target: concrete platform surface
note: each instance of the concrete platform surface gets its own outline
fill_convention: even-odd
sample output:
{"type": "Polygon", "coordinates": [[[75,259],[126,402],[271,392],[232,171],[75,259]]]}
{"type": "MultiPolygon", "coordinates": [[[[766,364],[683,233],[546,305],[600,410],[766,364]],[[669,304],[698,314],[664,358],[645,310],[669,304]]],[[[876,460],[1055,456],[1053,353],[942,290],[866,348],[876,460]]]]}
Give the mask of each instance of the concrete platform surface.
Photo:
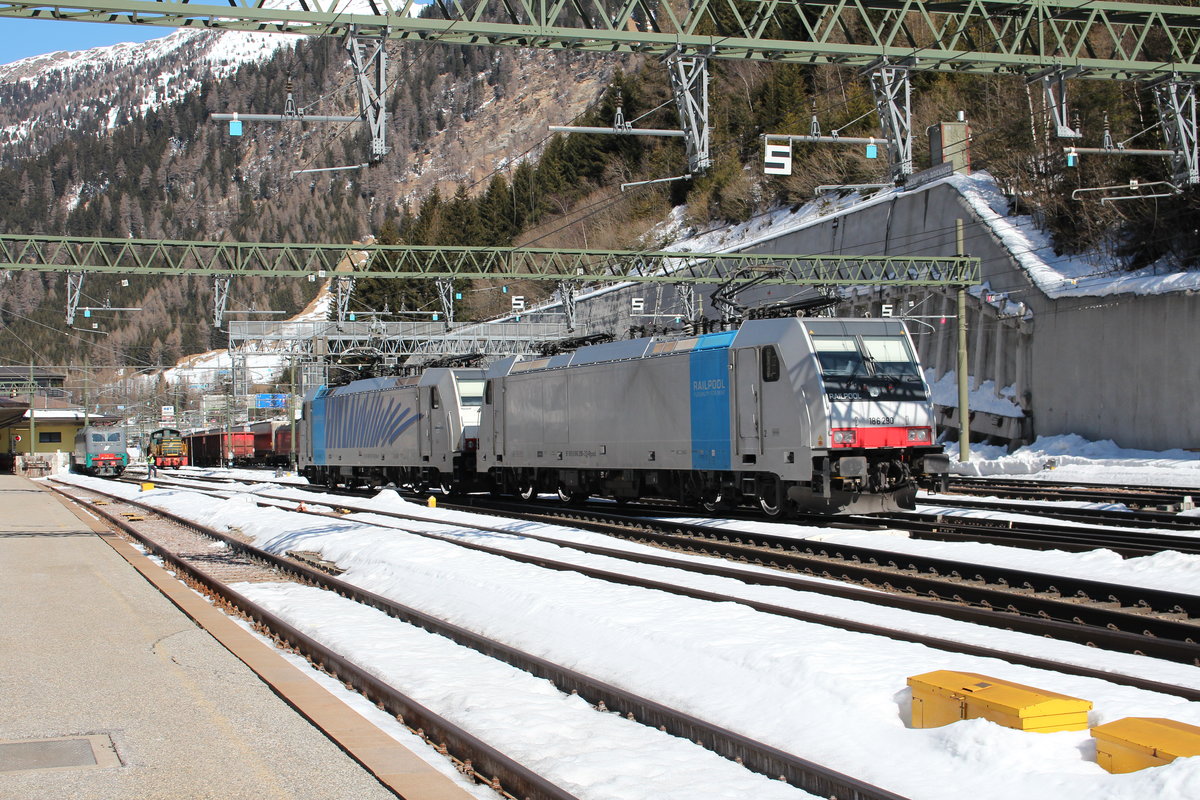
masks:
{"type": "Polygon", "coordinates": [[[397,796],[280,698],[241,661],[169,601],[51,493],[23,478],[0,474],[0,699],[0,800],[200,799],[347,798],[370,800],[397,796]]]}

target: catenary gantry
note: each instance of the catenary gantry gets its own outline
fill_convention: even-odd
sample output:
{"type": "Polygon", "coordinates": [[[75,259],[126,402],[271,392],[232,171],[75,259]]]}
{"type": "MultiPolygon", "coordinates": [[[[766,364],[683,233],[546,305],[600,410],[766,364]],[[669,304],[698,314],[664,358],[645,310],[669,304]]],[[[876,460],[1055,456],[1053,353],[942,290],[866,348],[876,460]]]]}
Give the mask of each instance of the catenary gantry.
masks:
{"type": "Polygon", "coordinates": [[[816,286],[891,285],[958,286],[978,283],[979,260],[965,256],[941,257],[806,255],[747,253],[699,253],[679,251],[613,251],[552,248],[503,248],[338,244],[288,244],[153,240],[4,234],[0,236],[0,269],[51,271],[72,273],[151,274],[309,278],[341,277],[478,279],[581,280],[597,282],[806,284],[816,286]]]}
{"type": "Polygon", "coordinates": [[[654,0],[613,0],[587,3],[508,0],[498,6],[488,0],[437,1],[438,18],[409,16],[418,8],[414,0],[374,0],[357,13],[348,13],[340,0],[303,0],[288,8],[267,6],[260,0],[230,0],[220,5],[173,0],[0,0],[0,16],[334,36],[375,36],[388,39],[664,55],[674,53],[706,57],[871,67],[881,58],[893,62],[909,60],[916,69],[977,73],[1014,73],[1027,75],[1046,69],[1071,70],[1073,78],[1143,79],[1172,74],[1191,78],[1200,74],[1200,8],[1175,5],[1070,0],[962,0],[934,3],[899,0],[694,0],[686,5],[654,0]]]}

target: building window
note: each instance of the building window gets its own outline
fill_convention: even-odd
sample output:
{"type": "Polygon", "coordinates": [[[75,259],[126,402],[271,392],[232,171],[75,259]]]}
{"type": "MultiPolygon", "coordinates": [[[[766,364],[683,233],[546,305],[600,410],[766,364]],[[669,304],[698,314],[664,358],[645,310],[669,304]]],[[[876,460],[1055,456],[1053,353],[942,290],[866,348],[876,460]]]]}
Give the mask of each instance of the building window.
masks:
{"type": "Polygon", "coordinates": [[[62,435],[60,431],[40,432],[39,430],[38,435],[38,440],[39,444],[62,443],[62,435]]]}

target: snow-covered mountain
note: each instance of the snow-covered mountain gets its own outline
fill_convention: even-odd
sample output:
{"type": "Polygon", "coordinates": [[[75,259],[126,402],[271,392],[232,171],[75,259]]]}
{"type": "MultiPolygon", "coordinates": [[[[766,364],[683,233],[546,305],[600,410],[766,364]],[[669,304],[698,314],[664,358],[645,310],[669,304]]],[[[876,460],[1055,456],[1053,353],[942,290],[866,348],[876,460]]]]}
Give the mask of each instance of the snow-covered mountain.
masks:
{"type": "Polygon", "coordinates": [[[183,30],[143,43],[127,43],[75,52],[57,52],[0,65],[0,149],[6,161],[43,152],[48,146],[75,132],[100,133],[182,98],[199,88],[204,81],[224,78],[246,63],[266,60],[281,49],[293,47],[300,38],[278,34],[183,30]]]}

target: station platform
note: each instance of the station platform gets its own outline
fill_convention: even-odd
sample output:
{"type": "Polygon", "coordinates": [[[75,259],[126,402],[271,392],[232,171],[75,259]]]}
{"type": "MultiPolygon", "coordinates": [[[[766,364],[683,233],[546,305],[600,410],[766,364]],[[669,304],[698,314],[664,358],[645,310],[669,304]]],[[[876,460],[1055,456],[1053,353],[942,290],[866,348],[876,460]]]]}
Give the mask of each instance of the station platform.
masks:
{"type": "Polygon", "coordinates": [[[216,799],[327,798],[466,798],[472,795],[400,745],[116,536],[76,513],[37,481],[0,474],[0,699],[0,800],[216,799]],[[213,614],[212,626],[201,616],[213,614]]]}

